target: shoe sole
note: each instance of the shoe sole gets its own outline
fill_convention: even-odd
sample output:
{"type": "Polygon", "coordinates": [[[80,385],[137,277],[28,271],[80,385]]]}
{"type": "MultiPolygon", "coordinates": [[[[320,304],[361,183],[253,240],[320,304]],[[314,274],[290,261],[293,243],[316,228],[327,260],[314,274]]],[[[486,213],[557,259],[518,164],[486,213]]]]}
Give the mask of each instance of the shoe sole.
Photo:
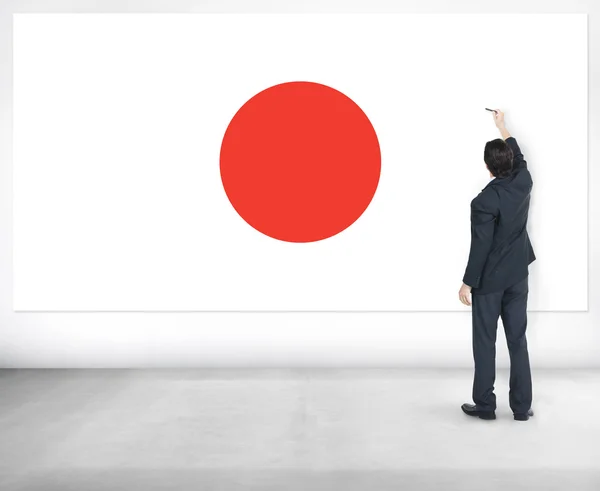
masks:
{"type": "Polygon", "coordinates": [[[495,412],[482,412],[472,413],[468,412],[463,409],[462,409],[465,414],[472,417],[477,417],[484,420],[495,420],[496,416],[495,412]]]}
{"type": "Polygon", "coordinates": [[[530,418],[534,416],[534,411],[530,410],[526,413],[513,413],[514,419],[514,420],[519,421],[528,421],[530,418]]]}

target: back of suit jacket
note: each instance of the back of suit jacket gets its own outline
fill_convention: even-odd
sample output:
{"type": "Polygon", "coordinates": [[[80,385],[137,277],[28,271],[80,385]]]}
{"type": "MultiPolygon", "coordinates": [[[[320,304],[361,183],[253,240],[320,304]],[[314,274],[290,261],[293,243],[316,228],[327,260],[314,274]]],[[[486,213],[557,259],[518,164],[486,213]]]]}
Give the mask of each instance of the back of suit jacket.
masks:
{"type": "Polygon", "coordinates": [[[513,152],[513,169],[508,177],[494,179],[471,201],[471,244],[468,262],[463,280],[465,284],[472,287],[472,294],[484,294],[502,290],[525,278],[528,274],[528,265],[536,259],[526,228],[528,217],[530,198],[533,182],[525,160],[515,138],[511,136],[505,140],[513,152]]]}

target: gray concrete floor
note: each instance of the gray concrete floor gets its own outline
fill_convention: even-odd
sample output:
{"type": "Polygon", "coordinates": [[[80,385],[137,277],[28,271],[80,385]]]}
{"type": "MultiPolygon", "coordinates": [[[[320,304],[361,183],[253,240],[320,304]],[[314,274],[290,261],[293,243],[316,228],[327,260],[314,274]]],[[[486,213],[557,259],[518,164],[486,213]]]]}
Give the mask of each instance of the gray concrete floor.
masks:
{"type": "Polygon", "coordinates": [[[508,406],[506,371],[498,372],[498,420],[489,422],[463,416],[459,405],[470,398],[471,370],[244,370],[0,370],[0,490],[329,490],[481,490],[600,490],[600,371],[534,371],[534,418],[527,422],[514,422],[508,406]]]}

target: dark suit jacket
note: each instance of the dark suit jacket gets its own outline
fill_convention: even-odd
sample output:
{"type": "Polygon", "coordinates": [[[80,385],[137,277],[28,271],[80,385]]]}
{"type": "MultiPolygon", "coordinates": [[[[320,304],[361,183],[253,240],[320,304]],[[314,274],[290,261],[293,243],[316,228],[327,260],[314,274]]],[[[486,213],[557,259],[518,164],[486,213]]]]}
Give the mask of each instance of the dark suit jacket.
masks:
{"type": "Polygon", "coordinates": [[[510,136],[505,142],[511,147],[514,156],[512,173],[507,177],[494,179],[471,201],[471,244],[468,262],[463,279],[464,283],[472,287],[471,294],[483,294],[503,290],[528,276],[528,267],[536,258],[526,229],[532,185],[532,178],[520,149],[515,138],[510,136]]]}

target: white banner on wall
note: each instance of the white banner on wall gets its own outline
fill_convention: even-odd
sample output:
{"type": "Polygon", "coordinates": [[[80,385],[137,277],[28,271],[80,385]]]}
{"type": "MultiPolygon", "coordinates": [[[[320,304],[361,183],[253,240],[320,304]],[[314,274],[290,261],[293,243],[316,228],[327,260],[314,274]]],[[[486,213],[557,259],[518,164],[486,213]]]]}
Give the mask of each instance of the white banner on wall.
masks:
{"type": "Polygon", "coordinates": [[[530,266],[530,310],[587,311],[587,16],[582,14],[499,15],[472,14],[14,14],[14,309],[27,311],[203,311],[207,310],[464,311],[457,295],[467,261],[470,240],[469,203],[489,180],[482,158],[485,141],[500,137],[485,107],[499,107],[506,111],[507,125],[520,144],[535,182],[528,228],[538,260],[530,266]],[[295,165],[282,173],[275,164],[283,157],[295,165]],[[500,25],[516,35],[500,36],[489,26],[500,25]]]}

